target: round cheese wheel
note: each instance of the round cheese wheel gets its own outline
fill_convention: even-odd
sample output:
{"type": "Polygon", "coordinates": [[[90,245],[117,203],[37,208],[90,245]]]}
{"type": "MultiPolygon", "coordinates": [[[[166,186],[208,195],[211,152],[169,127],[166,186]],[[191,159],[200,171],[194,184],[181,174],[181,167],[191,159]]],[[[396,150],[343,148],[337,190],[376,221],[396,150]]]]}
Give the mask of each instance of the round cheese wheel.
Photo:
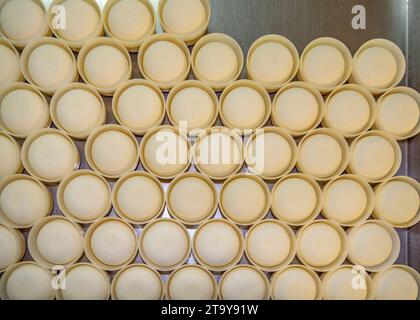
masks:
{"type": "Polygon", "coordinates": [[[159,268],[172,268],[184,262],[189,254],[190,246],[190,241],[189,236],[186,231],[181,225],[170,220],[161,220],[150,225],[147,229],[143,231],[141,242],[143,257],[159,268]]]}
{"type": "Polygon", "coordinates": [[[225,273],[220,283],[220,295],[223,300],[262,300],[267,299],[268,291],[268,286],[264,274],[253,268],[248,266],[249,267],[237,267],[225,273]]]}
{"type": "Polygon", "coordinates": [[[90,50],[87,54],[84,61],[84,71],[87,81],[95,87],[105,88],[118,86],[121,82],[125,80],[130,69],[129,63],[124,53],[115,47],[108,45],[98,45],[90,50]]]}
{"type": "Polygon", "coordinates": [[[95,35],[96,31],[101,23],[100,16],[94,7],[88,2],[80,0],[65,0],[60,4],[65,11],[65,28],[56,29],[56,32],[65,40],[75,42],[83,41],[95,35]]]}
{"type": "Polygon", "coordinates": [[[89,244],[93,254],[99,262],[112,267],[122,265],[131,261],[136,251],[136,237],[132,228],[118,220],[109,220],[101,223],[96,226],[91,235],[90,243],[89,244]]]}
{"type": "Polygon", "coordinates": [[[0,84],[2,85],[8,83],[15,82],[19,80],[21,76],[19,62],[19,58],[14,51],[10,48],[0,43],[0,67],[2,71],[0,74],[0,84]]]}
{"type": "Polygon", "coordinates": [[[18,172],[21,165],[20,154],[20,150],[15,142],[12,138],[5,135],[0,134],[0,148],[2,155],[0,158],[0,179],[1,179],[18,172]]]}
{"type": "Polygon", "coordinates": [[[164,128],[159,129],[155,132],[151,133],[149,137],[142,139],[142,151],[144,159],[143,164],[150,171],[157,176],[170,177],[177,175],[186,169],[189,163],[188,153],[189,151],[189,145],[178,133],[171,128],[164,128]]]}
{"type": "Polygon", "coordinates": [[[258,91],[253,88],[244,86],[239,86],[230,91],[225,95],[221,104],[221,113],[224,119],[230,127],[242,129],[254,129],[262,125],[266,117],[266,105],[263,96],[258,91]]]}
{"type": "Polygon", "coordinates": [[[375,299],[380,300],[417,300],[419,293],[418,280],[409,272],[403,268],[398,266],[394,266],[380,274],[377,274],[374,278],[375,295],[375,299]]]}
{"type": "Polygon", "coordinates": [[[365,97],[359,92],[352,90],[343,90],[330,97],[325,117],[328,119],[328,126],[346,134],[354,134],[360,132],[368,126],[371,113],[369,103],[365,97]]]}
{"type": "Polygon", "coordinates": [[[105,273],[98,269],[92,265],[83,263],[74,266],[67,272],[65,282],[66,280],[66,288],[60,291],[63,300],[104,300],[108,299],[109,293],[109,280],[105,273]]]}
{"type": "Polygon", "coordinates": [[[117,103],[117,110],[116,110],[118,117],[122,123],[124,125],[131,129],[138,130],[145,130],[152,127],[160,121],[164,112],[164,107],[160,97],[155,90],[145,85],[133,85],[124,90],[119,97],[117,103]]]}
{"type": "Polygon", "coordinates": [[[77,152],[75,147],[68,138],[60,134],[51,132],[52,133],[46,133],[34,139],[29,145],[27,153],[27,160],[34,172],[43,179],[47,180],[60,179],[75,169],[75,163],[74,159],[77,152]]]}
{"type": "Polygon", "coordinates": [[[114,278],[113,287],[115,297],[113,299],[124,300],[157,300],[161,299],[163,290],[162,284],[162,280],[157,272],[144,265],[139,265],[132,265],[123,270],[114,278]]]}
{"type": "Polygon", "coordinates": [[[313,94],[309,91],[303,88],[296,87],[292,87],[280,93],[277,97],[274,103],[273,114],[274,120],[276,124],[289,130],[297,132],[303,132],[313,127],[318,117],[319,111],[318,102],[313,94]]]}
{"type": "Polygon", "coordinates": [[[92,221],[105,215],[109,208],[109,203],[110,193],[108,185],[100,177],[93,174],[85,173],[87,174],[81,174],[74,177],[64,186],[62,197],[66,212],[70,213],[70,217],[73,217],[81,221],[92,221]]]}
{"type": "Polygon", "coordinates": [[[42,33],[45,28],[46,20],[44,9],[34,1],[30,0],[17,0],[13,1],[6,1],[0,11],[0,24],[4,33],[9,39],[17,41],[29,42],[29,41],[42,33]]]}
{"type": "Polygon", "coordinates": [[[326,223],[320,222],[314,222],[303,230],[301,231],[298,249],[300,253],[301,259],[311,266],[319,268],[320,267],[324,267],[334,263],[340,256],[343,245],[340,235],[335,228],[326,223]]]}
{"type": "Polygon", "coordinates": [[[59,98],[56,107],[56,115],[59,123],[67,133],[78,135],[89,132],[101,123],[103,112],[104,112],[102,102],[91,92],[81,89],[74,89],[68,91],[59,98]]]}
{"type": "Polygon", "coordinates": [[[345,61],[343,55],[336,47],[325,44],[320,44],[310,49],[303,57],[301,69],[304,75],[305,81],[318,85],[323,86],[333,87],[339,84],[343,79],[345,72],[345,61]]]}
{"type": "Polygon", "coordinates": [[[300,177],[294,177],[290,178],[287,178],[278,183],[272,192],[272,212],[276,217],[289,223],[297,224],[301,223],[314,215],[319,200],[318,197],[317,192],[313,185],[306,180],[300,177]]]}
{"type": "Polygon", "coordinates": [[[281,224],[277,223],[274,221],[265,221],[255,226],[248,232],[246,241],[247,253],[248,257],[257,265],[262,267],[264,269],[276,268],[287,262],[290,259],[292,247],[294,244],[289,232],[281,224]]]}
{"type": "Polygon", "coordinates": [[[98,170],[108,175],[121,175],[130,169],[137,161],[137,146],[130,136],[120,131],[111,129],[101,133],[96,137],[94,139],[91,149],[91,155],[94,163],[98,170]]]}
{"type": "Polygon", "coordinates": [[[300,146],[300,153],[298,162],[302,171],[308,173],[317,178],[325,178],[334,175],[339,169],[343,159],[343,153],[340,144],[334,137],[324,134],[319,133],[310,136],[305,139],[300,146]]]}
{"type": "Polygon", "coordinates": [[[216,290],[215,283],[212,275],[206,270],[194,265],[188,265],[177,270],[172,273],[167,284],[167,291],[170,299],[175,300],[210,300],[214,298],[216,290]]]}
{"type": "Polygon", "coordinates": [[[209,93],[198,87],[187,87],[182,89],[174,95],[170,104],[169,114],[172,118],[175,125],[180,125],[181,121],[186,123],[188,129],[203,128],[208,127],[212,122],[217,112],[217,107],[209,93]]]}
{"type": "Polygon", "coordinates": [[[376,200],[376,207],[377,215],[394,225],[403,225],[411,222],[418,214],[420,206],[420,198],[418,190],[412,185],[404,181],[395,180],[386,183],[379,192],[375,192],[376,200]]]}
{"type": "Polygon", "coordinates": [[[6,295],[9,300],[53,300],[53,290],[51,284],[52,276],[45,270],[36,264],[34,263],[26,263],[24,262],[14,267],[10,272],[5,280],[6,281],[5,286],[6,295]]]}
{"type": "Polygon", "coordinates": [[[164,201],[164,196],[160,184],[148,176],[133,175],[123,180],[123,181],[114,192],[116,192],[115,201],[116,199],[116,204],[121,215],[133,221],[143,222],[151,219],[161,212],[164,201]]]}
{"type": "Polygon", "coordinates": [[[7,184],[2,190],[0,194],[0,205],[2,212],[8,220],[9,219],[13,224],[20,226],[29,226],[50,213],[51,208],[51,204],[49,195],[43,187],[34,180],[27,178],[20,178],[22,179],[17,179],[7,184]]]}
{"type": "Polygon", "coordinates": [[[284,83],[291,77],[295,63],[293,55],[285,45],[281,43],[273,41],[268,41],[260,44],[253,50],[249,60],[253,76],[255,80],[267,83],[284,83]]]}
{"type": "Polygon", "coordinates": [[[107,17],[108,29],[113,36],[124,41],[133,41],[143,39],[150,31],[153,26],[153,16],[145,4],[138,0],[122,0],[116,2],[110,9],[107,17]]]}
{"type": "Polygon", "coordinates": [[[174,82],[181,79],[188,67],[188,61],[182,49],[178,45],[173,42],[165,40],[159,40],[149,45],[145,50],[142,62],[145,75],[155,82],[166,83],[174,82]]]}
{"type": "Polygon", "coordinates": [[[47,222],[40,228],[34,240],[38,252],[41,257],[50,264],[55,265],[65,265],[73,262],[79,258],[83,251],[83,238],[79,229],[70,222],[63,219],[56,219],[47,222]]]}
{"type": "Polygon", "coordinates": [[[386,88],[390,86],[396,78],[398,66],[394,55],[388,50],[382,47],[375,46],[363,50],[357,57],[355,64],[355,68],[362,84],[370,87],[379,88],[386,88]]]}
{"type": "MultiPolygon", "coordinates": [[[[367,284],[367,280],[362,278],[362,275],[359,275],[353,271],[352,266],[342,267],[330,272],[327,277],[323,282],[324,292],[324,300],[364,300],[368,298],[368,293],[369,288],[367,284]],[[358,283],[358,277],[360,277],[360,283],[358,283]]],[[[369,277],[366,273],[364,277],[369,277]]]]}
{"type": "Polygon", "coordinates": [[[312,274],[307,270],[301,266],[293,265],[281,271],[274,276],[271,283],[272,287],[272,298],[275,300],[315,300],[319,295],[318,290],[318,285],[316,279],[316,275],[312,274]]]}
{"type": "Polygon", "coordinates": [[[18,88],[11,91],[4,96],[0,105],[0,117],[3,124],[10,132],[19,136],[26,136],[46,126],[49,119],[49,109],[48,107],[40,95],[30,89],[18,88]]]}
{"type": "Polygon", "coordinates": [[[396,93],[385,96],[379,104],[378,109],[377,120],[380,125],[380,128],[396,136],[405,136],[411,134],[416,128],[419,122],[420,116],[420,107],[417,101],[412,97],[406,94],[400,93],[396,93]]]}
{"type": "Polygon", "coordinates": [[[63,85],[73,81],[73,72],[75,65],[74,59],[70,53],[58,45],[46,43],[47,44],[42,44],[35,48],[30,53],[28,58],[27,67],[28,73],[33,83],[42,88],[56,89],[63,85]]]}
{"type": "Polygon", "coordinates": [[[241,239],[235,229],[231,225],[219,220],[213,220],[203,225],[195,234],[194,243],[195,253],[197,258],[212,268],[225,268],[236,262],[241,254],[241,239]]]}
{"type": "Polygon", "coordinates": [[[238,58],[235,52],[228,44],[218,41],[210,42],[199,48],[194,61],[196,72],[204,79],[209,82],[226,82],[234,79],[238,71],[239,65],[238,58]]]}
{"type": "Polygon", "coordinates": [[[252,178],[244,176],[240,176],[237,178],[226,182],[223,187],[220,196],[220,202],[222,213],[235,222],[242,224],[250,224],[260,219],[267,214],[267,203],[269,200],[267,196],[267,190],[262,186],[263,182],[259,182],[252,178]]]}
{"type": "Polygon", "coordinates": [[[181,219],[181,221],[192,223],[197,223],[208,217],[215,211],[215,204],[217,201],[215,191],[213,188],[205,178],[198,176],[194,176],[186,174],[185,176],[173,182],[168,197],[168,205],[173,215],[181,219]]]}

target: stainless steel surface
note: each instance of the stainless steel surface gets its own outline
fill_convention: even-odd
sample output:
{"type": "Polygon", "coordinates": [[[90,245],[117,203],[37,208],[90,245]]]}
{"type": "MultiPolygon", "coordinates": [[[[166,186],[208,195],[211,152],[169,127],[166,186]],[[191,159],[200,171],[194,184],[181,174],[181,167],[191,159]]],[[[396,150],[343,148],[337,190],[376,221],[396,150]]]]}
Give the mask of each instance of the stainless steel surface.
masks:
{"type": "MultiPolygon", "coordinates": [[[[396,43],[404,52],[407,62],[407,70],[406,75],[401,84],[420,90],[420,38],[418,34],[420,27],[420,0],[414,0],[243,0],[210,0],[212,8],[212,16],[209,27],[209,32],[220,32],[229,34],[239,42],[243,49],[245,54],[253,41],[264,34],[273,33],[280,34],[290,39],[301,53],[310,41],[318,37],[325,36],[335,37],[345,43],[353,55],[365,41],[375,38],[386,38],[396,43]],[[353,17],[352,8],[356,5],[363,5],[366,10],[366,30],[353,30],[351,23],[353,17]]],[[[420,271],[420,224],[410,229],[399,231],[401,242],[401,251],[398,262],[410,265],[420,271]]],[[[397,174],[410,176],[420,180],[420,136],[400,143],[403,156],[402,166],[397,174]]],[[[247,71],[243,70],[242,77],[246,76],[247,71]]]]}
{"type": "MultiPolygon", "coordinates": [[[[312,40],[321,36],[329,36],[337,38],[346,44],[353,54],[365,41],[374,38],[386,38],[396,43],[404,51],[408,64],[408,71],[402,84],[420,90],[420,45],[417,33],[420,28],[420,0],[210,0],[212,12],[208,33],[217,32],[225,33],[235,38],[242,47],[245,56],[252,42],[262,35],[272,33],[280,34],[290,39],[296,46],[299,52],[312,40]],[[367,30],[353,30],[351,23],[353,16],[351,10],[354,5],[364,5],[367,13],[367,30]]],[[[420,271],[420,224],[408,230],[400,230],[399,234],[401,239],[401,252],[397,262],[409,265],[420,271]]],[[[411,176],[419,180],[420,176],[420,138],[418,137],[400,143],[403,155],[402,165],[399,174],[411,176]]],[[[115,123],[111,108],[112,98],[104,97],[107,108],[107,123],[115,123]]],[[[84,157],[84,141],[76,141],[81,157],[81,168],[89,168],[84,157]]],[[[140,78],[135,55],[132,55],[133,67],[133,78],[140,78]]],[[[57,203],[54,203],[53,214],[60,214],[57,203]]],[[[57,185],[49,187],[55,196],[57,185]]],[[[158,0],[152,0],[153,5],[157,7],[158,0]]],[[[246,71],[242,70],[242,78],[246,78],[246,71]]],[[[140,164],[137,170],[144,170],[140,164]]],[[[163,216],[168,216],[166,209],[163,216]]],[[[116,215],[113,210],[110,215],[116,215]]],[[[103,4],[106,0],[99,0],[103,4]]],[[[136,230],[140,232],[140,225],[136,230]]],[[[219,211],[216,216],[221,216],[219,211]]],[[[190,229],[192,234],[195,229],[190,229]]],[[[192,165],[191,171],[195,170],[192,165]]],[[[111,186],[115,183],[110,181],[111,186]]],[[[26,259],[30,258],[27,254],[26,259]]]]}

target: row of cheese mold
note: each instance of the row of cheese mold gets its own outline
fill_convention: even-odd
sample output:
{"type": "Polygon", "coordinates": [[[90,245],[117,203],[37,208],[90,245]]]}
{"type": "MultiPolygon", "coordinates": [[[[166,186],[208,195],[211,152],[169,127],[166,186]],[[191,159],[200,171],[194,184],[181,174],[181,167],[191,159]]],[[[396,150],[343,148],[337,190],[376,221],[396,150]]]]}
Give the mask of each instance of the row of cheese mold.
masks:
{"type": "Polygon", "coordinates": [[[231,268],[222,276],[219,289],[212,274],[199,265],[185,265],[172,272],[165,286],[159,274],[154,269],[142,264],[134,264],[124,267],[115,275],[111,285],[109,274],[89,263],[77,263],[66,268],[66,290],[62,289],[57,281],[58,288],[51,292],[52,274],[38,264],[29,261],[15,264],[4,272],[0,286],[1,299],[54,299],[61,300],[84,299],[107,300],[111,294],[112,300],[135,299],[162,299],[165,293],[167,299],[214,299],[218,296],[222,299],[267,299],[271,296],[273,300],[301,299],[350,300],[378,299],[383,300],[395,299],[414,300],[418,298],[420,278],[418,272],[409,267],[401,265],[393,265],[381,272],[370,275],[361,267],[346,265],[339,266],[321,276],[322,282],[314,271],[302,265],[288,265],[271,276],[271,286],[263,273],[254,267],[247,265],[241,265],[231,268]],[[85,290],[84,282],[88,278],[91,285],[90,290],[85,290]],[[28,289],[23,292],[15,289],[23,284],[28,289]],[[131,283],[139,284],[134,291],[131,283]],[[245,287],[250,290],[239,290],[238,287],[245,287]],[[142,287],[150,288],[147,292],[142,287]]]}
{"type": "Polygon", "coordinates": [[[0,36],[0,57],[2,72],[0,76],[0,85],[4,85],[11,82],[14,82],[24,80],[20,70],[20,54],[12,44],[4,37],[0,36]]]}
{"type": "Polygon", "coordinates": [[[286,130],[294,137],[298,137],[305,134],[314,129],[320,124],[325,112],[325,105],[323,97],[317,89],[312,85],[308,83],[296,81],[288,84],[281,88],[276,94],[273,100],[271,114],[271,120],[273,124],[286,130]]]}
{"type": "Polygon", "coordinates": [[[53,0],[48,7],[47,14],[47,19],[50,29],[56,37],[62,40],[74,51],[79,51],[80,49],[85,43],[93,38],[103,36],[104,30],[101,18],[101,9],[96,0],[87,0],[83,1],[79,0],[53,0]]]}
{"type": "Polygon", "coordinates": [[[116,91],[112,100],[112,109],[114,116],[119,123],[137,135],[143,135],[152,128],[159,125],[163,122],[165,115],[165,100],[160,88],[151,81],[140,79],[134,79],[123,83],[116,91]]]}
{"type": "Polygon", "coordinates": [[[76,64],[76,59],[73,53],[66,43],[59,39],[50,37],[41,37],[32,41],[23,49],[20,60],[20,65],[22,73],[27,81],[41,91],[51,96],[58,88],[64,85],[77,80],[79,76],[76,64]]]}
{"type": "Polygon", "coordinates": [[[47,36],[51,34],[51,30],[49,28],[46,16],[46,8],[42,0],[23,0],[19,1],[5,1],[0,4],[0,33],[6,37],[14,46],[22,50],[30,41],[43,36],[47,36]]]}
{"type": "Polygon", "coordinates": [[[52,212],[53,202],[52,196],[47,188],[39,180],[27,175],[17,174],[8,177],[1,181],[0,188],[0,222],[12,228],[18,228],[22,229],[31,227],[35,223],[52,212]],[[19,198],[19,202],[15,200],[19,198]]]}
{"type": "Polygon", "coordinates": [[[191,248],[191,242],[189,234],[186,228],[181,224],[174,220],[165,218],[154,220],[146,225],[143,229],[138,240],[134,229],[130,224],[120,219],[112,217],[107,217],[99,220],[92,224],[86,233],[85,240],[85,251],[88,258],[93,264],[104,270],[113,271],[120,269],[130,264],[137,255],[138,248],[143,260],[149,265],[156,269],[163,271],[169,271],[174,269],[185,263],[186,259],[190,256],[191,248]],[[165,237],[160,236],[163,233],[165,237]]]}
{"type": "Polygon", "coordinates": [[[94,222],[108,214],[111,209],[111,191],[108,182],[101,176],[93,171],[87,170],[77,170],[67,175],[59,184],[56,195],[59,208],[64,215],[72,221],[81,224],[85,224],[94,222]]]}
{"type": "Polygon", "coordinates": [[[375,201],[375,207],[373,213],[375,218],[384,220],[392,224],[394,228],[407,228],[413,226],[419,222],[420,218],[420,184],[415,179],[404,176],[397,176],[388,179],[374,187],[375,201]]]}
{"type": "Polygon", "coordinates": [[[8,268],[3,275],[0,285],[0,290],[1,298],[5,300],[50,300],[54,299],[61,300],[107,300],[110,295],[110,276],[104,271],[89,263],[80,262],[55,271],[63,272],[56,275],[46,268],[32,261],[25,261],[16,264],[8,268]],[[89,290],[86,290],[86,281],[89,281],[89,290]],[[63,281],[65,278],[65,288],[63,281]],[[21,290],[22,286],[26,290],[21,290]]]}
{"type": "Polygon", "coordinates": [[[107,178],[114,179],[118,178],[127,172],[133,171],[137,166],[139,159],[139,147],[135,136],[127,129],[121,126],[112,124],[108,124],[96,128],[89,136],[86,141],[85,148],[85,154],[87,162],[92,169],[107,178]]]}
{"type": "Polygon", "coordinates": [[[2,156],[0,159],[0,181],[9,176],[22,172],[23,168],[21,161],[20,151],[20,147],[17,141],[12,137],[3,131],[0,131],[0,149],[3,151],[2,156]]]}
{"type": "Polygon", "coordinates": [[[50,114],[55,126],[70,136],[77,139],[86,139],[91,132],[98,126],[105,124],[106,120],[106,108],[102,98],[96,90],[89,85],[82,83],[71,83],[61,88],[54,93],[50,102],[50,114]]]}
{"type": "Polygon", "coordinates": [[[15,229],[3,224],[0,224],[0,241],[2,245],[0,249],[0,273],[4,272],[8,267],[16,263],[21,260],[25,253],[25,240],[22,233],[15,229]]]}
{"type": "Polygon", "coordinates": [[[7,133],[17,138],[25,138],[29,135],[43,128],[49,127],[51,123],[49,112],[49,106],[47,101],[43,94],[34,86],[23,82],[15,82],[4,85],[0,90],[0,128],[4,130],[7,133]]]}
{"type": "Polygon", "coordinates": [[[79,168],[80,161],[80,156],[75,144],[63,131],[51,128],[46,128],[35,132],[28,136],[22,145],[21,154],[22,163],[26,171],[32,176],[46,183],[55,183],[61,181],[65,175],[79,168]]]}

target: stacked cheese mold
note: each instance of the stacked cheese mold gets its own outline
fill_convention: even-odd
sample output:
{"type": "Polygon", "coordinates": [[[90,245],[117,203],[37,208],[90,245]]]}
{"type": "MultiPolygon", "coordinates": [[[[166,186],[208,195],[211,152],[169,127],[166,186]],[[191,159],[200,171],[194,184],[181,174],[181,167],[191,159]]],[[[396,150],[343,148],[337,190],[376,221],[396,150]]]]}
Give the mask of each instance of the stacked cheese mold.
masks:
{"type": "Polygon", "coordinates": [[[410,228],[420,221],[419,203],[420,185],[414,178],[396,175],[403,158],[397,141],[414,137],[420,130],[419,114],[420,96],[414,89],[397,86],[405,73],[405,59],[399,48],[391,42],[378,38],[367,42],[352,56],[344,43],[332,38],[314,39],[300,55],[291,41],[279,35],[266,35],[254,41],[245,58],[240,45],[227,34],[213,33],[205,35],[212,11],[207,0],[161,0],[157,9],[164,34],[154,34],[157,20],[149,0],[110,0],[102,10],[95,1],[56,0],[47,8],[38,0],[8,0],[0,8],[0,69],[7,71],[0,75],[0,299],[405,299],[419,299],[419,273],[411,267],[396,263],[401,245],[396,229],[410,228]],[[68,15],[65,30],[55,24],[56,4],[64,7],[68,15]],[[248,79],[239,79],[245,63],[248,79]],[[59,287],[62,276],[66,277],[66,289],[59,287]]]}

